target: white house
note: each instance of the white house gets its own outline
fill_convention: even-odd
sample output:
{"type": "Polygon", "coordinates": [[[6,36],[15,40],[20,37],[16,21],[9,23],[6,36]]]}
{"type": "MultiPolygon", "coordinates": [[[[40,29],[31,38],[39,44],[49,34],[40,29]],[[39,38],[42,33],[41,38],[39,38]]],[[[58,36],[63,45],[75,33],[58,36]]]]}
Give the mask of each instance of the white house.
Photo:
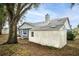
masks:
{"type": "Polygon", "coordinates": [[[9,29],[8,22],[7,20],[4,25],[2,30],[2,34],[8,34],[9,33],[9,29]]]}
{"type": "MultiPolygon", "coordinates": [[[[2,30],[2,34],[9,34],[9,27],[8,18],[7,18],[4,25],[2,30]]],[[[21,20],[18,22],[18,23],[17,27],[21,26],[21,24],[25,21],[21,20]]],[[[19,34],[18,28],[17,30],[17,34],[19,34]]]]}
{"type": "Polygon", "coordinates": [[[47,46],[52,46],[53,47],[60,48],[64,47],[67,43],[67,29],[71,29],[70,22],[69,23],[69,19],[70,18],[66,17],[63,18],[50,20],[50,16],[47,14],[45,17],[45,21],[44,22],[32,23],[24,23],[24,25],[21,25],[19,29],[21,30],[20,35],[21,33],[21,37],[23,33],[25,37],[26,36],[28,39],[29,37],[29,41],[32,42],[47,46]]]}
{"type": "MultiPolygon", "coordinates": [[[[39,27],[43,25],[43,26],[47,24],[47,22],[44,21],[42,22],[31,23],[25,22],[20,26],[18,27],[19,33],[19,35],[23,38],[29,38],[29,33],[30,29],[37,27],[39,27]]],[[[46,21],[48,17],[47,15],[46,19],[46,21]]]]}
{"type": "Polygon", "coordinates": [[[24,22],[21,26],[20,25],[18,29],[19,31],[19,35],[23,38],[29,38],[29,30],[35,26],[31,23],[24,22]]]}

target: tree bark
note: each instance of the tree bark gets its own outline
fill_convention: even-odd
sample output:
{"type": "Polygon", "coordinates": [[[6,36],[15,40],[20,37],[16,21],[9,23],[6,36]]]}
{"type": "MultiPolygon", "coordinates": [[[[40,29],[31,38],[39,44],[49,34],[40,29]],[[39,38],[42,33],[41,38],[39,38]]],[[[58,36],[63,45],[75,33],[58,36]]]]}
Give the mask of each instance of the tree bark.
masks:
{"type": "Polygon", "coordinates": [[[9,44],[13,44],[17,43],[17,24],[11,23],[13,24],[9,24],[9,35],[7,43],[9,44]]]}
{"type": "Polygon", "coordinates": [[[2,29],[0,27],[0,35],[2,35],[2,29]]]}
{"type": "Polygon", "coordinates": [[[0,35],[2,35],[2,23],[0,23],[0,35]]]}

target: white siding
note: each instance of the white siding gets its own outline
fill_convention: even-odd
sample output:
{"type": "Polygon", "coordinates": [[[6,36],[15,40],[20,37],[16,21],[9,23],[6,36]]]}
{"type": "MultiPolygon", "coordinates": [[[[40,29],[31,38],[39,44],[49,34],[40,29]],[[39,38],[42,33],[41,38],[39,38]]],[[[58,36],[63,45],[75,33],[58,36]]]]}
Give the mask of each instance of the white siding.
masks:
{"type": "Polygon", "coordinates": [[[19,29],[23,29],[32,28],[32,26],[27,24],[22,25],[19,29]]]}
{"type": "Polygon", "coordinates": [[[70,26],[67,20],[66,19],[65,25],[64,23],[65,29],[70,29],[70,26]]]}
{"type": "Polygon", "coordinates": [[[65,44],[66,46],[67,41],[66,36],[66,32],[64,31],[29,31],[29,41],[37,43],[43,45],[50,46],[58,48],[62,48],[65,44]],[[34,32],[34,37],[31,37],[31,32],[34,32]]]}
{"type": "Polygon", "coordinates": [[[71,29],[69,24],[67,20],[66,21],[64,24],[60,29],[61,30],[63,30],[68,31],[66,30],[71,29]]]}
{"type": "Polygon", "coordinates": [[[5,28],[3,29],[2,30],[2,34],[9,34],[9,28],[5,28]]]}
{"type": "Polygon", "coordinates": [[[64,47],[67,43],[67,31],[61,31],[60,34],[61,32],[60,37],[60,47],[64,47]]]}

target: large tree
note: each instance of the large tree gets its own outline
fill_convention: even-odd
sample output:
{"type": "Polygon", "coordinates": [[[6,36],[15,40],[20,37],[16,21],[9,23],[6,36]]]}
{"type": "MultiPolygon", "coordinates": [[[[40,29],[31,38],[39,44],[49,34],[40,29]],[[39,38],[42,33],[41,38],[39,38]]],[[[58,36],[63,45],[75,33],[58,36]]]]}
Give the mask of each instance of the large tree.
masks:
{"type": "Polygon", "coordinates": [[[17,43],[17,24],[20,19],[25,13],[27,11],[34,7],[37,7],[38,5],[39,4],[31,3],[6,3],[5,5],[6,7],[6,11],[8,12],[6,12],[8,15],[9,29],[9,35],[7,43],[9,44],[13,44],[17,43]]]}
{"type": "Polygon", "coordinates": [[[0,4],[0,36],[2,33],[2,29],[5,22],[5,16],[4,5],[2,4],[0,4]]]}

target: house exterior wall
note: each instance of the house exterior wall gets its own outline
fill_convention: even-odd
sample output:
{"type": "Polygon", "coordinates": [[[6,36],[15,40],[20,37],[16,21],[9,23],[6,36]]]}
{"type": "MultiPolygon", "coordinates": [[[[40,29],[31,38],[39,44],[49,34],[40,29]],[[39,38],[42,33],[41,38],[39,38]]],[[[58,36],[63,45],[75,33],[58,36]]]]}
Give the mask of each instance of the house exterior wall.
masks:
{"type": "Polygon", "coordinates": [[[2,30],[2,34],[9,34],[9,28],[3,28],[2,30]]]}
{"type": "MultiPolygon", "coordinates": [[[[5,21],[5,23],[2,30],[2,34],[9,34],[9,25],[8,21],[5,21]]],[[[18,23],[17,27],[18,27],[24,22],[22,21],[18,23]]],[[[17,29],[17,34],[19,34],[19,31],[17,29]]],[[[7,19],[8,19],[8,18],[7,17],[7,19]]]]}
{"type": "Polygon", "coordinates": [[[67,20],[66,20],[65,24],[64,22],[65,29],[70,29],[70,26],[67,20]]]}
{"type": "Polygon", "coordinates": [[[50,46],[58,48],[61,48],[67,44],[66,33],[65,31],[29,31],[29,41],[43,45],[50,46]],[[31,36],[31,32],[34,32],[34,37],[31,36]]]}
{"type": "MultiPolygon", "coordinates": [[[[9,28],[3,28],[2,30],[2,34],[9,34],[9,28]]],[[[19,35],[19,30],[17,30],[17,34],[19,35]]]]}
{"type": "Polygon", "coordinates": [[[2,31],[2,34],[9,34],[9,28],[8,21],[5,21],[2,31]]]}

